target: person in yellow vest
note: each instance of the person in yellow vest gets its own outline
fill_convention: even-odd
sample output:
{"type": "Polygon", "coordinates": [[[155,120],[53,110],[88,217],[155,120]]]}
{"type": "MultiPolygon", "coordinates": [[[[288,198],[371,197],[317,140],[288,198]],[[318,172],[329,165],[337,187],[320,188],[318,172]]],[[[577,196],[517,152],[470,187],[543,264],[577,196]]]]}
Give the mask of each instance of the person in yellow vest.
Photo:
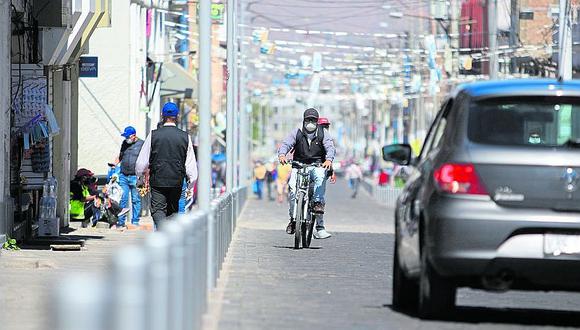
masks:
{"type": "Polygon", "coordinates": [[[284,198],[288,193],[288,183],[292,169],[291,164],[278,164],[277,171],[277,177],[276,181],[277,187],[277,195],[278,203],[283,203],[284,198]]]}
{"type": "Polygon", "coordinates": [[[70,203],[69,210],[70,216],[72,220],[85,220],[86,217],[85,212],[85,205],[87,202],[94,201],[96,197],[95,195],[91,195],[88,187],[89,179],[89,175],[83,175],[83,170],[90,172],[90,171],[84,169],[80,169],[75,177],[71,182],[70,187],[70,203]]]}
{"type": "MultiPolygon", "coordinates": [[[[95,226],[98,219],[94,217],[102,203],[102,199],[98,197],[98,193],[96,189],[96,179],[91,171],[83,168],[80,168],[77,172],[70,184],[70,194],[69,211],[71,220],[78,220],[83,221],[83,226],[85,226],[92,221],[92,225],[95,226]]],[[[118,206],[113,212],[115,216],[120,216],[125,214],[130,210],[127,208],[122,209],[118,206]]]]}

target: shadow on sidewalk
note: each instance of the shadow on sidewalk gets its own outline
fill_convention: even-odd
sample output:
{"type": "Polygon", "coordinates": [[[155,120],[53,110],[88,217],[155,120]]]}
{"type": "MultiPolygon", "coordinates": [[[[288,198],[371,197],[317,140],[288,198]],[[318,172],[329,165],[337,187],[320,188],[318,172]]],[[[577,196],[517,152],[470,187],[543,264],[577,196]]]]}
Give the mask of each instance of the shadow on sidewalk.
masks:
{"type": "Polygon", "coordinates": [[[78,241],[83,241],[82,246],[86,245],[86,241],[93,240],[100,240],[105,238],[105,236],[95,235],[68,235],[55,238],[39,238],[23,243],[19,246],[21,250],[51,250],[51,245],[78,245],[78,241]]]}
{"type": "MultiPolygon", "coordinates": [[[[580,326],[580,312],[575,311],[552,310],[537,308],[502,308],[484,307],[458,306],[452,314],[442,320],[446,321],[468,323],[486,323],[507,324],[530,325],[557,326],[577,327],[580,326]]],[[[411,317],[417,317],[416,313],[394,309],[390,303],[382,306],[392,310],[395,312],[404,314],[411,317]]]]}
{"type": "MultiPolygon", "coordinates": [[[[275,245],[274,248],[283,249],[289,249],[294,250],[294,246],[281,246],[275,245]]],[[[323,247],[319,246],[312,246],[308,248],[303,248],[305,249],[309,249],[314,250],[323,249],[323,247]]]]}

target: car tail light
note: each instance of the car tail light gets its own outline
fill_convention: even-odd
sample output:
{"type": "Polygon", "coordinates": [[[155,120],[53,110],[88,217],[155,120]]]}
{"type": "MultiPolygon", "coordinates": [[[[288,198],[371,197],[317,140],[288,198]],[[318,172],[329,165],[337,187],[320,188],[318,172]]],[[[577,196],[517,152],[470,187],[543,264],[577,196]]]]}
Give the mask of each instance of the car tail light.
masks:
{"type": "Polygon", "coordinates": [[[434,173],[434,179],[440,189],[445,192],[453,194],[463,194],[484,195],[488,194],[485,188],[482,184],[473,165],[471,164],[453,164],[447,163],[438,168],[434,173]]]}

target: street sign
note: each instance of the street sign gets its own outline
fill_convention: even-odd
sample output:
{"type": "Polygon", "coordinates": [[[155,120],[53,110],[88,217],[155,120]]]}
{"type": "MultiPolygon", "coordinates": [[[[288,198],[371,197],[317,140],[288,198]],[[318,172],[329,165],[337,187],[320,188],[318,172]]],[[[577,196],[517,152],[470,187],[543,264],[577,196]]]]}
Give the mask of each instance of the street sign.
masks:
{"type": "Polygon", "coordinates": [[[532,11],[521,11],[519,14],[519,19],[522,20],[533,20],[534,18],[534,12],[532,11]]]}
{"type": "Polygon", "coordinates": [[[84,78],[97,78],[98,76],[98,57],[88,56],[82,56],[81,58],[80,56],[79,67],[79,77],[84,78]]]}
{"type": "MultiPolygon", "coordinates": [[[[211,7],[210,17],[213,23],[219,24],[223,24],[224,20],[224,13],[226,8],[225,4],[221,3],[213,3],[212,2],[211,7]]],[[[197,5],[197,22],[199,22],[199,2],[197,5]]]]}
{"type": "Polygon", "coordinates": [[[220,3],[213,3],[211,6],[211,19],[220,23],[221,25],[223,22],[223,17],[225,9],[225,5],[220,3]]]}

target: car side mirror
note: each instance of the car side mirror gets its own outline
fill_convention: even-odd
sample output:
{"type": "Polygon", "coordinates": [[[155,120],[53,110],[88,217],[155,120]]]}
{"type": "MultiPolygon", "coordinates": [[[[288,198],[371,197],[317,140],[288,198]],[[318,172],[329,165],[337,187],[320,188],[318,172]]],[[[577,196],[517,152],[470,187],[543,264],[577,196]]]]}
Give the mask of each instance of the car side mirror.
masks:
{"type": "Polygon", "coordinates": [[[411,164],[412,160],[412,150],[410,145],[406,144],[397,144],[393,145],[388,145],[383,147],[382,151],[384,160],[387,161],[393,162],[399,165],[405,166],[411,164]]]}

